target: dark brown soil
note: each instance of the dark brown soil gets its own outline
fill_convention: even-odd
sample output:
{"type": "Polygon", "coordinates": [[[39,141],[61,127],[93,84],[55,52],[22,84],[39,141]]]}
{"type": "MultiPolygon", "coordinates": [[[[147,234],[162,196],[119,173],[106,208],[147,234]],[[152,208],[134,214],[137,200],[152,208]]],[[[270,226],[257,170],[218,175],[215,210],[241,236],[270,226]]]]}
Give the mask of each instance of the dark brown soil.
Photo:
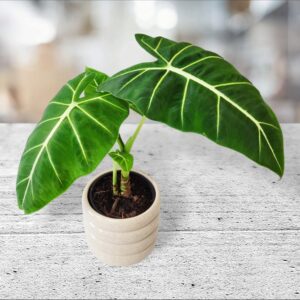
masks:
{"type": "MultiPolygon", "coordinates": [[[[134,172],[130,172],[130,179],[132,194],[130,197],[118,196],[113,196],[112,185],[112,172],[105,174],[94,181],[91,186],[88,193],[89,202],[93,209],[105,216],[113,218],[128,218],[136,216],[146,211],[152,204],[155,198],[155,191],[153,185],[146,178],[139,174],[134,172]]],[[[118,174],[118,181],[120,181],[120,171],[118,174]]]]}

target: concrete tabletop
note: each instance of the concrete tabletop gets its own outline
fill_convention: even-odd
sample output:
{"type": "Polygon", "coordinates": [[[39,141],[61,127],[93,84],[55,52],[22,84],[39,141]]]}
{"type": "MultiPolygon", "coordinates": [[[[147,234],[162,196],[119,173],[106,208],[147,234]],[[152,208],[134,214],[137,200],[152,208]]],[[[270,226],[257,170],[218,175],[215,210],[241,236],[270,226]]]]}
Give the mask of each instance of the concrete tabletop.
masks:
{"type": "MultiPolygon", "coordinates": [[[[300,124],[283,125],[286,161],[285,174],[281,180],[273,173],[231,150],[219,147],[201,135],[182,133],[162,125],[146,124],[142,130],[133,149],[136,169],[142,170],[154,178],[160,186],[161,196],[161,221],[157,244],[151,255],[141,263],[128,268],[110,267],[103,264],[92,255],[86,244],[82,221],[81,196],[83,188],[89,179],[98,172],[111,167],[111,160],[107,157],[91,175],[81,178],[64,194],[34,215],[24,215],[17,207],[15,186],[18,163],[27,138],[34,124],[0,124],[0,299],[28,298],[49,299],[143,298],[156,299],[170,298],[181,299],[247,299],[251,298],[282,299],[300,299],[300,124]]],[[[122,132],[125,137],[134,131],[135,125],[127,124],[122,127],[122,132]]]]}

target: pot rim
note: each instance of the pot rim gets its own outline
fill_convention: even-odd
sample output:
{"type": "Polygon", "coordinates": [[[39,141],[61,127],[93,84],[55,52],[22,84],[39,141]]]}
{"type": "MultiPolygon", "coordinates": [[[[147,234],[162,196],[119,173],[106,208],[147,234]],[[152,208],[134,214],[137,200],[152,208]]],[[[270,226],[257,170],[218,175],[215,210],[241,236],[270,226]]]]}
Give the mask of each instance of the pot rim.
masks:
{"type": "Polygon", "coordinates": [[[94,181],[98,178],[108,173],[112,172],[112,169],[107,169],[95,175],[91,180],[90,179],[84,188],[82,195],[82,201],[87,205],[88,209],[87,213],[91,214],[94,217],[109,223],[117,223],[122,222],[124,225],[127,224],[139,222],[141,220],[142,220],[149,215],[151,215],[154,210],[159,206],[159,202],[160,196],[158,186],[156,182],[148,175],[141,171],[136,169],[132,169],[132,171],[137,173],[141,175],[147,179],[152,185],[155,191],[155,198],[153,202],[149,208],[147,210],[140,214],[136,216],[128,218],[121,219],[115,218],[111,218],[103,215],[96,211],[90,204],[88,198],[88,193],[91,186],[94,181]]]}

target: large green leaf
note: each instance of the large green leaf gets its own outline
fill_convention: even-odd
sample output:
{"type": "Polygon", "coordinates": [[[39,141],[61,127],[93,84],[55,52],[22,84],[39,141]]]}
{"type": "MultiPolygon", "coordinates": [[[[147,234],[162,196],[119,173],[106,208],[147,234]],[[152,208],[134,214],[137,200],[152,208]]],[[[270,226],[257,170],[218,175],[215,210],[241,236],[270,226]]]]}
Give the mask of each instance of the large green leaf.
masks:
{"type": "MultiPolygon", "coordinates": [[[[46,109],[42,118],[28,139],[19,167],[17,182],[17,193],[19,207],[27,213],[36,211],[44,206],[63,192],[80,176],[90,173],[100,162],[116,142],[121,124],[128,115],[129,108],[127,103],[106,93],[96,93],[96,87],[101,81],[101,74],[88,69],[86,73],[81,74],[68,82],[51,101],[46,109]],[[85,89],[87,91],[82,98],[85,89]]],[[[103,74],[103,79],[107,78],[103,74]]]]}
{"type": "Polygon", "coordinates": [[[274,114],[270,108],[263,100],[258,90],[229,63],[216,54],[187,43],[179,43],[160,37],[154,38],[139,34],[135,36],[141,46],[157,58],[158,61],[139,64],[122,71],[103,82],[99,89],[113,94],[134,104],[139,111],[151,119],[160,121],[180,130],[199,133],[204,135],[221,145],[234,149],[244,154],[261,165],[265,166],[282,176],[284,169],[283,138],[280,126],[274,114]]]}

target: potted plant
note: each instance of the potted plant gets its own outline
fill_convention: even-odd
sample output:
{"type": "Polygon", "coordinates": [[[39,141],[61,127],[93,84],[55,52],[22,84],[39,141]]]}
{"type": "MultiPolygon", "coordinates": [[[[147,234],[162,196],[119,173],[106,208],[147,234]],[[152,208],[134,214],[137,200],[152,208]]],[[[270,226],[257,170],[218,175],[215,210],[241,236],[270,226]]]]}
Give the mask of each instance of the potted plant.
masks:
{"type": "Polygon", "coordinates": [[[19,208],[28,214],[39,210],[70,187],[77,178],[93,171],[107,154],[112,158],[113,168],[96,176],[86,186],[83,193],[83,214],[88,243],[93,252],[103,261],[112,265],[128,265],[138,262],[151,252],[155,242],[159,220],[159,191],[154,181],[146,175],[133,169],[134,160],[131,149],[146,118],[158,121],[185,132],[193,132],[202,134],[218,144],[238,151],[257,163],[270,169],[282,177],[284,170],[284,160],[282,131],[274,113],[263,100],[258,90],[229,63],[217,54],[187,43],[179,43],[160,37],[153,38],[142,34],[137,34],[136,38],[139,44],[157,59],[157,61],[138,64],[109,77],[102,73],[90,68],[67,83],[50,102],[45,111],[42,118],[29,137],[22,156],[17,177],[17,192],[19,208]],[[142,116],[141,121],[132,135],[125,143],[119,133],[119,128],[127,117],[131,108],[142,116]],[[111,150],[116,142],[119,149],[111,150]]]}

